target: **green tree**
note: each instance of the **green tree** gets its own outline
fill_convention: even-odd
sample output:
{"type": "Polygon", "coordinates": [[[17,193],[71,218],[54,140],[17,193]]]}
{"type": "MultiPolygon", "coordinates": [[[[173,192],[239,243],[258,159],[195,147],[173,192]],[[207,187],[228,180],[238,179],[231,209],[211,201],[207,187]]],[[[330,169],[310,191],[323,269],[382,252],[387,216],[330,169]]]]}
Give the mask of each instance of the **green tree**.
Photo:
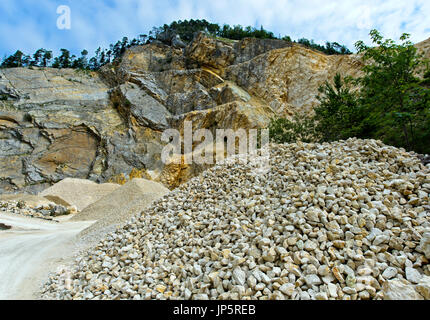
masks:
{"type": "MultiPolygon", "coordinates": [[[[100,46],[95,52],[95,56],[90,59],[89,64],[89,68],[92,70],[97,70],[102,66],[101,62],[102,56],[102,50],[100,46]]],[[[120,47],[120,42],[117,42],[117,46],[118,50],[121,50],[120,47]]],[[[119,51],[118,52],[118,54],[120,54],[119,51]]]]}
{"type": "Polygon", "coordinates": [[[429,89],[423,86],[417,73],[426,67],[426,62],[422,55],[418,54],[417,49],[409,39],[410,34],[403,34],[400,38],[401,43],[397,44],[391,39],[384,39],[377,30],[372,30],[370,34],[374,47],[367,47],[362,40],[356,43],[357,51],[363,54],[363,59],[366,64],[363,69],[365,75],[358,80],[361,86],[360,103],[366,116],[363,123],[369,137],[380,139],[387,143],[404,147],[409,150],[424,151],[430,151],[428,136],[430,128],[424,129],[425,124],[428,123],[429,105],[429,89]]]}
{"type": "Polygon", "coordinates": [[[45,50],[45,51],[42,58],[42,67],[47,67],[49,64],[52,58],[53,58],[52,51],[45,50]]]}
{"type": "Polygon", "coordinates": [[[278,143],[292,143],[298,141],[306,142],[307,143],[316,140],[317,136],[314,119],[305,115],[295,113],[292,120],[287,119],[283,118],[272,119],[272,120],[269,126],[269,135],[272,141],[278,143]]]}
{"type": "Polygon", "coordinates": [[[21,67],[25,66],[26,62],[26,57],[22,51],[18,50],[12,55],[4,59],[4,60],[1,66],[4,68],[8,68],[21,67]]]}
{"type": "Polygon", "coordinates": [[[351,78],[347,77],[343,79],[340,74],[336,74],[333,81],[333,85],[327,81],[319,89],[319,95],[316,97],[321,104],[314,109],[315,113],[314,120],[316,123],[316,130],[319,134],[321,141],[330,141],[347,139],[352,136],[362,136],[362,132],[361,123],[363,116],[361,107],[358,103],[358,98],[356,94],[352,92],[352,86],[355,81],[351,78]]]}
{"type": "Polygon", "coordinates": [[[49,64],[52,58],[52,52],[42,48],[43,49],[38,49],[33,55],[33,60],[31,61],[31,65],[41,67],[47,67],[49,64]]]}
{"type": "Polygon", "coordinates": [[[70,55],[70,51],[66,49],[61,49],[61,54],[60,56],[55,58],[52,67],[57,68],[71,68],[73,65],[73,60],[71,56],[70,55]]]}
{"type": "MultiPolygon", "coordinates": [[[[303,140],[303,136],[313,132],[312,136],[317,141],[331,141],[345,139],[352,137],[380,139],[387,144],[422,153],[430,153],[430,71],[428,62],[417,50],[409,40],[409,35],[405,34],[400,37],[400,45],[389,39],[384,40],[377,30],[372,30],[370,34],[374,47],[368,47],[362,41],[356,42],[356,48],[363,56],[363,76],[354,79],[337,74],[332,83],[327,82],[319,88],[319,93],[317,98],[321,104],[314,109],[315,115],[306,119],[294,119],[290,121],[283,119],[272,121],[271,128],[272,140],[278,142],[292,142],[296,140],[303,140]],[[300,125],[307,122],[314,123],[314,127],[300,125]]],[[[303,39],[301,43],[312,45],[310,41],[303,39]]],[[[332,45],[327,44],[327,48],[332,48],[332,45]]]]}
{"type": "Polygon", "coordinates": [[[300,38],[297,42],[302,45],[309,48],[320,51],[328,55],[343,54],[350,54],[352,53],[347,47],[336,42],[330,43],[332,42],[326,42],[325,46],[320,45],[316,43],[312,40],[309,40],[305,38],[300,38]]]}
{"type": "Polygon", "coordinates": [[[81,57],[77,59],[73,59],[72,68],[76,69],[80,69],[84,70],[88,68],[88,62],[87,55],[88,57],[88,52],[87,50],[83,50],[81,53],[81,57]]]}
{"type": "MultiPolygon", "coordinates": [[[[123,37],[121,44],[121,48],[120,52],[121,56],[126,50],[129,46],[128,38],[127,37],[123,37]]],[[[104,56],[103,52],[102,53],[104,56]]]]}
{"type": "Polygon", "coordinates": [[[146,44],[147,40],[148,40],[148,36],[146,34],[142,34],[140,35],[139,36],[139,44],[142,45],[146,44]]]}
{"type": "Polygon", "coordinates": [[[41,65],[44,49],[38,49],[33,55],[33,59],[31,63],[32,66],[39,66],[41,65]]]}

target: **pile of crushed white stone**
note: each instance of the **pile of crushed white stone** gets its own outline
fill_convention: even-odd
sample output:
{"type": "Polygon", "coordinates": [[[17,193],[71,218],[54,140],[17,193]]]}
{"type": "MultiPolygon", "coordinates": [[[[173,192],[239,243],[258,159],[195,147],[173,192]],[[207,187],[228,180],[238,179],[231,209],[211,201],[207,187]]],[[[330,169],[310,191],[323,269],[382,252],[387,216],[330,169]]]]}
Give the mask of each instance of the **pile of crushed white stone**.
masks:
{"type": "Polygon", "coordinates": [[[11,200],[5,201],[0,201],[0,213],[6,213],[23,215],[28,217],[37,218],[45,220],[55,221],[54,217],[69,215],[77,212],[74,207],[66,207],[52,203],[40,204],[36,205],[32,205],[22,200],[16,201],[11,200]]]}
{"type": "Polygon", "coordinates": [[[209,170],[154,203],[120,228],[104,237],[99,244],[81,256],[69,271],[53,275],[44,287],[43,297],[49,299],[270,299],[364,300],[371,299],[430,299],[430,170],[415,155],[373,140],[352,139],[328,144],[309,144],[269,145],[270,157],[246,163],[236,156],[209,170]]]}

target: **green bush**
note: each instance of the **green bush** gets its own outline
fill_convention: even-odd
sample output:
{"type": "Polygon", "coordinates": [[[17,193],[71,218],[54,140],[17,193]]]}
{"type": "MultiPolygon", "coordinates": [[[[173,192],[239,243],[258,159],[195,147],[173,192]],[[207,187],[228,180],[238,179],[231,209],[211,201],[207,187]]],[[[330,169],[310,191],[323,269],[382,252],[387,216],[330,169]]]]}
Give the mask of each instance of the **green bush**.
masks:
{"type": "Polygon", "coordinates": [[[284,118],[272,119],[272,120],[269,126],[269,133],[271,141],[278,143],[290,143],[298,141],[306,142],[310,142],[315,140],[316,136],[315,128],[315,124],[313,119],[309,117],[295,113],[292,120],[289,120],[284,118]]]}
{"type": "Polygon", "coordinates": [[[316,97],[321,104],[314,109],[315,113],[314,120],[316,123],[315,131],[319,132],[320,140],[326,142],[330,141],[347,139],[352,136],[356,136],[360,137],[362,129],[360,125],[363,118],[362,108],[358,103],[358,99],[357,95],[351,91],[352,85],[356,82],[351,78],[347,77],[343,79],[340,74],[336,74],[333,81],[333,85],[327,82],[319,88],[319,95],[316,97]]]}
{"type": "Polygon", "coordinates": [[[367,47],[361,40],[355,44],[359,53],[363,53],[363,60],[368,63],[363,67],[364,76],[357,80],[361,86],[360,101],[365,118],[362,122],[367,131],[362,133],[371,138],[379,139],[388,144],[423,153],[430,153],[430,147],[428,119],[430,104],[430,90],[421,84],[421,80],[416,74],[425,66],[426,61],[409,39],[409,34],[404,34],[400,37],[401,43],[397,44],[391,39],[384,40],[377,30],[372,30],[370,34],[375,47],[367,47]]]}

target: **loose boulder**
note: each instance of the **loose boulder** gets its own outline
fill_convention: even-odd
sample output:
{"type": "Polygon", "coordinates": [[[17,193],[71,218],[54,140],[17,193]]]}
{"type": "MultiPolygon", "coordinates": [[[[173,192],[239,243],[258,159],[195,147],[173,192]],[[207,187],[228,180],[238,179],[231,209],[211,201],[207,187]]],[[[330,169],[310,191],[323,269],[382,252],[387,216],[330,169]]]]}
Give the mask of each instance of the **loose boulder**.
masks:
{"type": "Polygon", "coordinates": [[[383,288],[384,296],[384,300],[425,300],[414,288],[410,283],[405,280],[391,280],[385,282],[383,288]]]}
{"type": "Polygon", "coordinates": [[[428,276],[424,276],[416,287],[416,291],[420,293],[426,300],[430,300],[430,277],[428,276]]]}

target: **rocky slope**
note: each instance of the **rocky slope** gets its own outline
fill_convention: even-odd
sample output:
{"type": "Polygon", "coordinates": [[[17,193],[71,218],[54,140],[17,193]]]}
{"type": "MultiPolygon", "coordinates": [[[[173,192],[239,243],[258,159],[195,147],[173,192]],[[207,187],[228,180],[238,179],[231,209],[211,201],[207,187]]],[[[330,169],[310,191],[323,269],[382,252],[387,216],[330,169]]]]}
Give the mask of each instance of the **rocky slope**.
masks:
{"type": "Polygon", "coordinates": [[[430,59],[430,38],[428,39],[416,44],[415,46],[417,47],[419,52],[425,56],[425,58],[430,59]]]}
{"type": "Polygon", "coordinates": [[[162,130],[169,128],[182,128],[184,120],[192,120],[199,128],[254,128],[265,127],[274,115],[290,115],[295,111],[310,112],[317,102],[315,96],[320,85],[338,72],[344,75],[357,75],[362,64],[357,56],[328,56],[301,46],[278,40],[247,39],[240,41],[222,41],[200,33],[187,47],[163,44],[157,41],[149,45],[134,47],[126,52],[120,63],[105,66],[99,73],[62,69],[0,69],[0,193],[12,193],[20,190],[35,193],[67,177],[86,178],[99,182],[122,180],[134,169],[144,170],[155,180],[160,181],[170,188],[176,187],[205,168],[194,166],[165,166],[160,159],[164,144],[161,140],[162,130]]]}

